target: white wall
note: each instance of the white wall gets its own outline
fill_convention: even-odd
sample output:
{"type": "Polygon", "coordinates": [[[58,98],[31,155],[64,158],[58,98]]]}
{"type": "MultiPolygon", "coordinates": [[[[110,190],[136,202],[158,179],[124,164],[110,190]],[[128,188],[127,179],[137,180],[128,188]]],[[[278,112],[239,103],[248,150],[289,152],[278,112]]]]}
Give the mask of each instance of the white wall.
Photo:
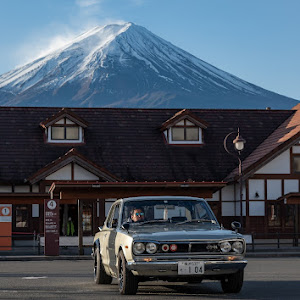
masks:
{"type": "Polygon", "coordinates": [[[222,201],[233,201],[235,200],[234,193],[234,185],[227,185],[229,186],[225,186],[221,191],[222,195],[222,201]]]}
{"type": "Polygon", "coordinates": [[[15,186],[14,188],[14,192],[17,193],[26,193],[30,192],[30,186],[26,185],[21,185],[19,186],[15,186]]]}
{"type": "Polygon", "coordinates": [[[0,193],[11,193],[12,191],[12,186],[8,185],[2,185],[4,186],[0,186],[0,193]]]}
{"type": "Polygon", "coordinates": [[[71,164],[69,164],[64,167],[53,173],[45,178],[47,180],[71,180],[71,164]]]}
{"type": "Polygon", "coordinates": [[[265,202],[263,201],[250,201],[249,204],[249,216],[264,216],[265,214],[265,202]]]}
{"type": "Polygon", "coordinates": [[[299,181],[296,179],[285,179],[284,182],[284,194],[290,193],[293,192],[299,192],[299,181]]]}
{"type": "Polygon", "coordinates": [[[218,192],[213,193],[212,198],[205,198],[205,200],[210,201],[219,201],[220,193],[220,191],[216,191],[218,192]]]}
{"type": "Polygon", "coordinates": [[[292,146],[293,153],[298,154],[300,153],[300,146],[294,146],[293,148],[292,146]]]}
{"type": "Polygon", "coordinates": [[[80,166],[76,164],[74,166],[74,180],[99,180],[99,177],[88,171],[80,166]]]}
{"type": "MultiPolygon", "coordinates": [[[[55,172],[46,177],[46,180],[71,180],[72,178],[71,172],[72,172],[71,164],[68,164],[55,172]]],[[[82,167],[76,164],[74,164],[74,180],[99,180],[99,177],[88,171],[82,167]]]]}
{"type": "Polygon", "coordinates": [[[268,179],[267,182],[267,199],[270,200],[275,200],[282,196],[282,181],[277,179],[268,179]]]}
{"type": "Polygon", "coordinates": [[[235,216],[235,203],[233,202],[223,202],[222,205],[222,216],[235,216]]]}
{"type": "Polygon", "coordinates": [[[290,151],[288,148],[288,150],[284,152],[267,164],[258,170],[255,174],[290,174],[290,151]]]}
{"type": "Polygon", "coordinates": [[[254,179],[250,179],[249,182],[249,199],[252,200],[264,200],[264,194],[265,190],[264,181],[263,179],[257,179],[259,180],[254,179]],[[258,198],[257,196],[258,194],[258,198]]]}

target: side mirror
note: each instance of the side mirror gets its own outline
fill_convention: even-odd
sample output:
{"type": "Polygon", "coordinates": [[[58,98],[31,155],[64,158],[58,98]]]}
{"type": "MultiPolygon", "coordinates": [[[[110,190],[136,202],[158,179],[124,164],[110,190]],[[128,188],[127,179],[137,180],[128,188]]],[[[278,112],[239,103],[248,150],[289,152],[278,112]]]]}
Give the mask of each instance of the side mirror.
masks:
{"type": "Polygon", "coordinates": [[[240,228],[241,230],[241,223],[237,222],[238,221],[233,221],[231,224],[232,229],[236,231],[237,233],[240,228]]]}
{"type": "Polygon", "coordinates": [[[121,228],[127,231],[128,231],[130,225],[128,224],[130,223],[126,223],[122,224],[121,228]]]}
{"type": "Polygon", "coordinates": [[[98,227],[99,231],[102,231],[104,229],[100,226],[98,227]]]}

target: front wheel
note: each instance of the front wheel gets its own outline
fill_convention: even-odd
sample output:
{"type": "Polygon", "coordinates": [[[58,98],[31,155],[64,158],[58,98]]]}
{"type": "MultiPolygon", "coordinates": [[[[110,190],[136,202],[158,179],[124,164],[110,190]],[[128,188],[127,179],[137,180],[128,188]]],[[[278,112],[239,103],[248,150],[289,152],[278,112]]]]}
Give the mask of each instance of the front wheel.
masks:
{"type": "Polygon", "coordinates": [[[221,285],[224,293],[239,293],[243,285],[244,274],[244,270],[239,270],[239,271],[233,274],[229,275],[221,280],[221,285]]]}
{"type": "Polygon", "coordinates": [[[96,284],[110,284],[112,281],[112,277],[106,274],[102,261],[101,256],[99,252],[99,249],[96,248],[95,250],[94,263],[94,280],[96,284]]]}
{"type": "Polygon", "coordinates": [[[118,255],[118,278],[119,292],[123,295],[132,295],[136,294],[138,287],[138,281],[137,277],[133,275],[131,271],[126,268],[126,260],[123,252],[121,250],[118,255]]]}

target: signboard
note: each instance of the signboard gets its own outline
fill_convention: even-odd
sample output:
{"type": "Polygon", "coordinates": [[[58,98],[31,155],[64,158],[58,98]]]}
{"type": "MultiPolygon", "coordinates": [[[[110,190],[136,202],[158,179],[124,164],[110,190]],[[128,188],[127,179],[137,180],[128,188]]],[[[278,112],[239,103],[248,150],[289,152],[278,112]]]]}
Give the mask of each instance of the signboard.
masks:
{"type": "Polygon", "coordinates": [[[0,204],[0,251],[9,250],[11,250],[12,241],[11,237],[12,233],[12,205],[10,204],[0,204]]]}
{"type": "Polygon", "coordinates": [[[44,235],[45,239],[44,250],[44,254],[48,256],[58,256],[59,254],[59,232],[60,234],[59,225],[59,200],[48,199],[44,199],[44,235]]]}

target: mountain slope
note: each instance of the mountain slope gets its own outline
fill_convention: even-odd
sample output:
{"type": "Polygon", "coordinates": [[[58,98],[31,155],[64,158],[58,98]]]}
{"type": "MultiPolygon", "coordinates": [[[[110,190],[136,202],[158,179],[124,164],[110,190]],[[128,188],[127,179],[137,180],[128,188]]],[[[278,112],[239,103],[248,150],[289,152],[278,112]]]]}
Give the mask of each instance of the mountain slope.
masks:
{"type": "Polygon", "coordinates": [[[0,105],[5,106],[72,106],[95,107],[123,107],[196,108],[264,108],[268,106],[275,108],[290,108],[298,103],[296,100],[276,94],[249,83],[221,70],[216,68],[153,34],[144,28],[130,23],[120,25],[108,25],[104,27],[97,27],[78,37],[68,45],[48,55],[0,76],[0,105]]]}

